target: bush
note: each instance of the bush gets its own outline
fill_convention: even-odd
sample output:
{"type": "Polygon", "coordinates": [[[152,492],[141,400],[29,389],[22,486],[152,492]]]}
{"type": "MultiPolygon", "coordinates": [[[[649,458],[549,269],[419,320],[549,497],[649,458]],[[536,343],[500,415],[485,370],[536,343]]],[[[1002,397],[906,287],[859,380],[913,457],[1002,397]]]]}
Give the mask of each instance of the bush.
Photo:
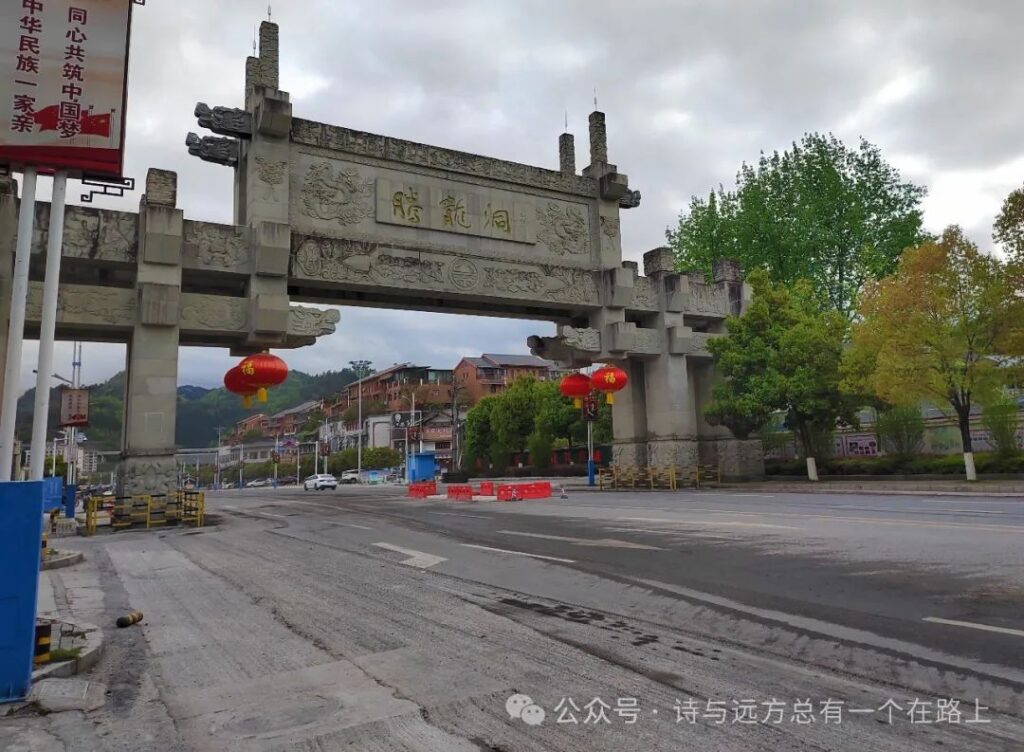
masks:
{"type": "Polygon", "coordinates": [[[880,412],[877,417],[875,428],[881,447],[886,454],[904,459],[908,459],[920,453],[924,446],[925,425],[919,407],[904,407],[896,406],[880,412]]]}
{"type": "Polygon", "coordinates": [[[1019,408],[1016,400],[1004,394],[997,399],[985,405],[982,414],[982,423],[989,432],[990,442],[995,448],[996,453],[1001,457],[1008,458],[1021,453],[1017,441],[1017,430],[1019,419],[1019,408]]]}
{"type": "MultiPolygon", "coordinates": [[[[872,475],[876,476],[933,474],[942,475],[962,475],[965,471],[962,454],[955,455],[921,456],[909,460],[892,456],[828,459],[818,462],[819,476],[843,476],[872,475]]],[[[974,454],[978,474],[1004,473],[1009,474],[1024,474],[1024,452],[1010,458],[987,452],[974,454]]],[[[765,465],[767,475],[802,476],[807,473],[804,459],[778,461],[768,460],[765,465]]]]}

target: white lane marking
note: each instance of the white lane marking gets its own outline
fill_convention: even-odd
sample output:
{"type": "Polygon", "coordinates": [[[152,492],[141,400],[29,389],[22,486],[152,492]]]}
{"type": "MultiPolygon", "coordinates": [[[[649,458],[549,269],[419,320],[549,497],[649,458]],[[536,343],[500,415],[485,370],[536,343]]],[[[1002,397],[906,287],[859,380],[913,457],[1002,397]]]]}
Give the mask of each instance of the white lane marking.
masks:
{"type": "Polygon", "coordinates": [[[491,519],[489,516],[457,513],[443,512],[435,512],[431,511],[427,514],[450,516],[467,517],[481,519],[491,519]]]}
{"type": "Polygon", "coordinates": [[[924,617],[923,621],[934,623],[975,629],[985,631],[1011,635],[1020,637],[1024,637],[1024,630],[1001,627],[969,622],[955,620],[951,620],[935,617],[924,617]]]}
{"type": "Polygon", "coordinates": [[[547,540],[560,541],[582,546],[651,550],[665,550],[659,547],[616,539],[587,539],[552,535],[508,530],[498,530],[501,534],[521,536],[547,540]]]}
{"type": "Polygon", "coordinates": [[[474,548],[476,549],[509,554],[563,563],[575,563],[574,560],[517,551],[503,549],[475,544],[460,544],[466,547],[474,548]]]}
{"type": "Polygon", "coordinates": [[[351,523],[338,522],[330,520],[318,519],[315,521],[319,524],[325,524],[337,526],[341,526],[364,530],[373,530],[374,528],[368,526],[351,523]]]}
{"type": "Polygon", "coordinates": [[[714,527],[723,526],[756,528],[794,530],[802,530],[805,528],[800,527],[770,524],[766,523],[754,523],[708,520],[683,520],[672,518],[623,517],[616,517],[615,520],[628,522],[632,521],[662,523],[674,525],[701,525],[714,527]]]}
{"type": "Polygon", "coordinates": [[[404,548],[391,544],[383,542],[378,542],[373,544],[374,546],[388,550],[404,554],[411,557],[398,563],[419,568],[425,568],[433,566],[448,560],[446,558],[419,551],[404,548]]]}
{"type": "Polygon", "coordinates": [[[739,497],[766,498],[776,498],[775,494],[742,493],[711,492],[705,491],[699,491],[697,492],[690,492],[691,496],[716,496],[739,497]]]}

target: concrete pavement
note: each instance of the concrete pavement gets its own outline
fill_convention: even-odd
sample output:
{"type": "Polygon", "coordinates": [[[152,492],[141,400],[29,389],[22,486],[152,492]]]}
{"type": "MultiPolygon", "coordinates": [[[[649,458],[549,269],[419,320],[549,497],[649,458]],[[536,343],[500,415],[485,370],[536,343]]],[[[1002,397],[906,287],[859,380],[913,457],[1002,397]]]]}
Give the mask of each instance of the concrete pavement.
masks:
{"type": "Polygon", "coordinates": [[[108,656],[93,673],[112,686],[106,707],[87,714],[0,719],[0,745],[15,749],[132,749],[602,750],[607,749],[870,750],[1018,750],[1024,747],[1024,673],[1020,536],[1024,529],[1024,508],[1017,502],[991,500],[951,503],[925,497],[829,497],[718,492],[667,494],[574,494],[566,501],[461,504],[406,500],[393,489],[346,489],[320,493],[251,490],[212,496],[207,503],[214,526],[205,530],[118,534],[75,543],[90,553],[83,565],[105,585],[98,623],[107,625],[118,608],[140,608],[148,617],[138,630],[110,630],[108,656]],[[525,712],[511,696],[529,696],[525,712]],[[954,701],[962,715],[949,722],[954,701]]]}

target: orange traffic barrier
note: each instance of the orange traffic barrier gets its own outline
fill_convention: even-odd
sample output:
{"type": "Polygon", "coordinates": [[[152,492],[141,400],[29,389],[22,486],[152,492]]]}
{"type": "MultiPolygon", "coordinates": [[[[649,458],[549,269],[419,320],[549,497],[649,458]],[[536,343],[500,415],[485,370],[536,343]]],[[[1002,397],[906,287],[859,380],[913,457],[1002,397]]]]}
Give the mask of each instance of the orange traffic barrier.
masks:
{"type": "Polygon", "coordinates": [[[471,485],[449,485],[447,488],[447,498],[451,500],[462,501],[472,501],[474,493],[471,485]]]}

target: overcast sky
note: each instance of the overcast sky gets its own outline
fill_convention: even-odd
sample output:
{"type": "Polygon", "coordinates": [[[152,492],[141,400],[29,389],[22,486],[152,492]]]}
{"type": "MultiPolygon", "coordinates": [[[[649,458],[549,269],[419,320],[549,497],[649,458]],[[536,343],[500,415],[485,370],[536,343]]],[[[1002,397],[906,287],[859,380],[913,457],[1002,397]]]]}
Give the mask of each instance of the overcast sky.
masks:
{"type": "MultiPolygon", "coordinates": [[[[295,0],[273,4],[273,19],[281,24],[281,87],[291,93],[295,116],[557,169],[557,140],[566,116],[577,139],[578,167],[587,161],[586,119],[596,95],[608,122],[610,158],[643,194],[642,207],[623,213],[624,254],[633,260],[664,242],[664,234],[694,193],[703,194],[720,182],[730,186],[740,162],[755,160],[761,150],[783,149],[807,131],[832,131],[852,145],[860,135],[876,144],[905,177],[928,187],[924,220],[931,231],[959,222],[983,248],[991,248],[991,223],[1004,196],[1024,179],[1024,142],[1019,115],[1024,87],[1024,66],[1018,51],[1024,4],[1010,0],[967,3],[957,0],[760,1],[756,0],[379,0],[367,1],[295,0]]],[[[179,204],[190,219],[231,222],[231,170],[189,158],[182,141],[194,124],[193,104],[242,106],[245,56],[251,53],[254,26],[267,17],[267,3],[254,0],[151,0],[134,15],[125,171],[141,182],[149,166],[179,173],[179,204]]],[[[451,368],[463,354],[526,352],[525,336],[552,331],[547,323],[345,308],[336,334],[285,356],[292,367],[311,372],[343,367],[351,359],[369,359],[378,367],[405,360],[451,368]]],[[[226,350],[193,348],[182,352],[178,383],[215,386],[233,362],[226,350]]],[[[97,382],[123,367],[124,347],[94,344],[85,346],[84,380],[97,382]]],[[[27,343],[22,384],[30,387],[36,354],[35,343],[27,343]]],[[[70,370],[70,345],[59,344],[55,364],[59,374],[70,370]]],[[[96,204],[112,208],[136,207],[139,194],[96,204]]]]}

